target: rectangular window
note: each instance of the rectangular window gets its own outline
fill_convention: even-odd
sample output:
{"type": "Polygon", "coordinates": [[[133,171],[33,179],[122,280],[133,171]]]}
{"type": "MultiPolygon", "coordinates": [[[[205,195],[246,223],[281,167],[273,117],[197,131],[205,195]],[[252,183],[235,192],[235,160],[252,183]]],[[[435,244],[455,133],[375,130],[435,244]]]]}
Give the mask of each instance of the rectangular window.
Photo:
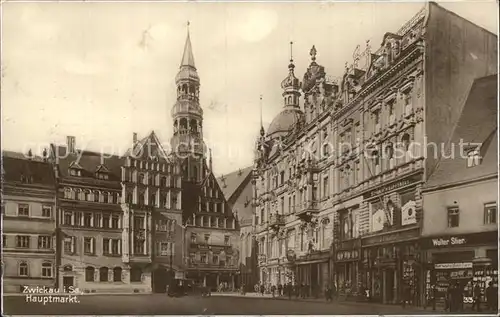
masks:
{"type": "Polygon", "coordinates": [[[329,180],[328,176],[325,176],[323,179],[323,197],[325,198],[329,196],[329,180]]]}
{"type": "Polygon", "coordinates": [[[197,236],[194,232],[192,235],[191,233],[191,243],[196,243],[197,241],[197,236]]]}
{"type": "Polygon", "coordinates": [[[42,217],[49,218],[51,218],[52,214],[52,206],[46,205],[44,206],[42,206],[42,217]]]}
{"type": "Polygon", "coordinates": [[[160,255],[164,256],[169,255],[169,243],[167,242],[161,242],[160,245],[160,255]]]}
{"type": "Polygon", "coordinates": [[[89,237],[85,237],[84,240],[84,253],[86,254],[93,255],[95,254],[95,250],[94,246],[95,238],[89,237]]]}
{"type": "Polygon", "coordinates": [[[209,234],[205,234],[204,239],[205,243],[208,244],[209,244],[210,236],[209,234]]]}
{"type": "Polygon", "coordinates": [[[92,223],[92,214],[90,213],[85,213],[84,216],[84,226],[88,228],[91,227],[92,223]]]}
{"type": "Polygon", "coordinates": [[[83,219],[83,214],[80,212],[75,212],[74,215],[74,225],[77,226],[81,226],[83,222],[82,223],[83,219]]]}
{"type": "Polygon", "coordinates": [[[52,237],[50,236],[39,236],[38,239],[38,248],[41,249],[51,249],[52,245],[52,237]]]}
{"type": "Polygon", "coordinates": [[[3,234],[2,237],[2,248],[7,247],[7,239],[5,234],[3,234]]]}
{"type": "Polygon", "coordinates": [[[136,216],[134,218],[134,229],[144,229],[144,217],[136,216]]]}
{"type": "Polygon", "coordinates": [[[110,221],[111,215],[108,213],[104,213],[102,216],[102,227],[106,229],[110,228],[110,221]]]}
{"type": "Polygon", "coordinates": [[[459,225],[459,208],[457,207],[449,207],[447,211],[448,219],[448,227],[452,228],[454,227],[458,227],[459,225]]]}
{"type": "Polygon", "coordinates": [[[103,241],[103,254],[105,254],[105,255],[110,253],[109,245],[110,239],[104,238],[103,241]]]}
{"type": "Polygon", "coordinates": [[[213,259],[212,257],[213,261],[213,264],[217,265],[219,263],[219,259],[218,255],[213,255],[213,259]]]}
{"type": "Polygon", "coordinates": [[[489,203],[484,205],[484,223],[487,224],[496,224],[497,222],[497,207],[496,203],[489,203]]]}
{"type": "Polygon", "coordinates": [[[202,253],[200,257],[200,262],[206,264],[208,263],[208,259],[206,254],[204,253],[202,253]]]}
{"type": "Polygon", "coordinates": [[[18,207],[18,216],[23,217],[29,217],[29,205],[27,204],[19,204],[18,207]]]}
{"type": "Polygon", "coordinates": [[[280,201],[280,213],[283,214],[284,214],[285,201],[283,196],[282,198],[281,196],[280,201]]]}
{"type": "Polygon", "coordinates": [[[30,246],[30,236],[23,235],[20,235],[16,236],[16,247],[19,248],[29,248],[30,246]]]}
{"type": "Polygon", "coordinates": [[[100,228],[101,226],[101,214],[96,213],[95,215],[94,213],[93,223],[94,221],[93,226],[95,228],[100,228]]]}
{"type": "Polygon", "coordinates": [[[114,239],[112,240],[111,241],[111,252],[113,255],[117,255],[121,254],[120,247],[120,240],[118,239],[114,239]]]}
{"type": "Polygon", "coordinates": [[[67,254],[71,254],[75,253],[75,237],[65,237],[64,240],[64,252],[67,254]]]}
{"type": "Polygon", "coordinates": [[[224,236],[224,245],[230,245],[230,236],[224,236]]]}
{"type": "Polygon", "coordinates": [[[48,263],[43,263],[42,266],[42,277],[48,277],[46,278],[52,277],[52,264],[48,263]]]}
{"type": "Polygon", "coordinates": [[[71,226],[71,212],[67,211],[65,212],[64,213],[64,224],[68,226],[71,226]]]}
{"type": "Polygon", "coordinates": [[[141,255],[145,254],[144,253],[144,240],[134,239],[134,254],[141,255]]]}
{"type": "Polygon", "coordinates": [[[111,228],[112,227],[114,229],[119,229],[119,216],[112,216],[111,228]]]}

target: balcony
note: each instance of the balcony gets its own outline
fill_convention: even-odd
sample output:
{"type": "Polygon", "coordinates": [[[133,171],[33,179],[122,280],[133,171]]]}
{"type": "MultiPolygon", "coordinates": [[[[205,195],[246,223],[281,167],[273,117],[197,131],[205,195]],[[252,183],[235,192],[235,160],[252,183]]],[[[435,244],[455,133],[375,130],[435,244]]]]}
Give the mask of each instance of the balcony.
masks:
{"type": "Polygon", "coordinates": [[[281,227],[285,225],[285,215],[277,214],[273,214],[270,216],[269,225],[272,229],[276,231],[281,227]]]}
{"type": "Polygon", "coordinates": [[[319,211],[319,205],[317,201],[307,201],[301,205],[296,215],[302,220],[309,222],[313,215],[317,214],[319,211]]]}

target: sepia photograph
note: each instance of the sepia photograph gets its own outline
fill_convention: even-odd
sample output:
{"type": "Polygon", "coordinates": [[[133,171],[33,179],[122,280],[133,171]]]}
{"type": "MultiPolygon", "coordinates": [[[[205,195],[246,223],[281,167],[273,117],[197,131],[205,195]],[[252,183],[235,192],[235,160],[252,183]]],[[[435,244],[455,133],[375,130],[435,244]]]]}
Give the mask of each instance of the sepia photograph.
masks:
{"type": "Polygon", "coordinates": [[[8,1],[1,1],[1,314],[6,316],[191,315],[498,315],[498,202],[499,197],[498,119],[498,57],[499,5],[497,1],[422,2],[376,1],[241,2],[233,1],[8,1]]]}

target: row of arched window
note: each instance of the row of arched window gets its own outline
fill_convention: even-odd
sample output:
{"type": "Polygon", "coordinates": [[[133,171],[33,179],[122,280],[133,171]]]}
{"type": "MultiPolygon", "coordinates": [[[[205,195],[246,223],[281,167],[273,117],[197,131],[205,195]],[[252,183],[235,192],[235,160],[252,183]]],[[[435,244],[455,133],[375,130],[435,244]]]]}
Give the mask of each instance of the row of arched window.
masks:
{"type": "Polygon", "coordinates": [[[116,193],[108,192],[103,192],[96,190],[92,191],[87,189],[82,189],[64,188],[64,199],[71,199],[78,200],[95,202],[104,203],[120,203],[119,194],[115,192],[116,193]]]}

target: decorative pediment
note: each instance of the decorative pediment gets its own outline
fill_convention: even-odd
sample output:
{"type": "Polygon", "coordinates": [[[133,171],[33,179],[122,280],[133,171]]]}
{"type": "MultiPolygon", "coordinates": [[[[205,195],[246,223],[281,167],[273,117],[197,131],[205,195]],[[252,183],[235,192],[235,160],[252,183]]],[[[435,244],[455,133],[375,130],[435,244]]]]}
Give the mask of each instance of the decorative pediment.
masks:
{"type": "Polygon", "coordinates": [[[316,60],[316,56],[317,52],[315,46],[313,46],[310,52],[311,57],[312,61],[303,77],[302,88],[303,92],[309,92],[311,88],[315,86],[316,82],[320,79],[325,78],[326,74],[323,66],[318,65],[315,60],[316,60]]]}

